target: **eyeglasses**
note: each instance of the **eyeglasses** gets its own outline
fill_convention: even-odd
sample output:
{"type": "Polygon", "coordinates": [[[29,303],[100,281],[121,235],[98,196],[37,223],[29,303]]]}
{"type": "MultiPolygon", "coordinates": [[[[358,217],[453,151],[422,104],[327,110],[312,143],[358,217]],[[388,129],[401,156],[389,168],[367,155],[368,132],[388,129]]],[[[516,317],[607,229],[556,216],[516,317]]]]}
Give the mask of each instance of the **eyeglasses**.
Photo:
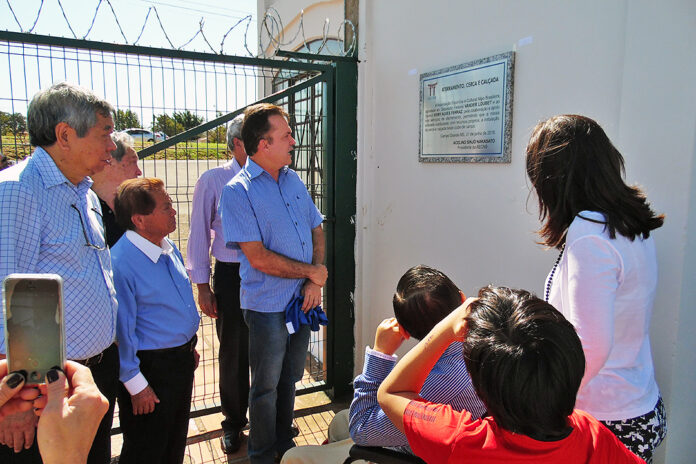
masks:
{"type": "MultiPolygon", "coordinates": [[[[82,215],[79,209],[75,204],[71,204],[71,206],[78,214],[82,228],[84,237],[86,242],[85,246],[101,251],[105,250],[107,246],[99,246],[92,243],[89,238],[82,215]]],[[[95,208],[91,208],[92,211],[101,216],[100,212],[95,208]]]]}

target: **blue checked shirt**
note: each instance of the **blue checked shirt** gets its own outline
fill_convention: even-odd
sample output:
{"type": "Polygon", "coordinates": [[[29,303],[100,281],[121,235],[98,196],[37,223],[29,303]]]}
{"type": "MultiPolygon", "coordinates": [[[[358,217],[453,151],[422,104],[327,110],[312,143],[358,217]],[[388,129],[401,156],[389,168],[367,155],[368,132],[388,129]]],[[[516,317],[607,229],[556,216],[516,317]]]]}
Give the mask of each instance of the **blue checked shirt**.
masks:
{"type": "MultiPolygon", "coordinates": [[[[112,344],[115,338],[117,304],[113,284],[109,249],[99,250],[86,246],[85,231],[93,245],[105,246],[103,226],[98,198],[90,189],[93,181],[87,176],[76,186],[64,176],[48,153],[41,148],[37,148],[32,157],[0,173],[0,281],[11,273],[56,273],[64,279],[64,307],[66,354],[69,359],[85,359],[98,354],[112,344]],[[80,213],[70,206],[75,204],[80,213]],[[84,230],[80,219],[80,214],[85,226],[84,230]]],[[[4,318],[0,322],[0,352],[5,353],[4,318]]]]}
{"type": "MultiPolygon", "coordinates": [[[[349,413],[349,427],[351,437],[356,444],[368,446],[408,447],[407,437],[394,426],[379,405],[377,399],[377,389],[396,364],[397,358],[366,348],[363,373],[357,376],[354,381],[354,396],[349,413]]],[[[455,342],[450,345],[437,362],[425,381],[420,393],[421,397],[433,403],[449,404],[457,411],[465,410],[470,412],[474,420],[485,414],[486,408],[476,394],[464,362],[461,342],[455,342]]]]}
{"type": "MultiPolygon", "coordinates": [[[[238,243],[260,241],[266,249],[300,262],[311,263],[313,254],[312,230],[322,223],[322,216],[313,202],[305,186],[297,174],[286,166],[279,172],[278,183],[262,168],[249,157],[245,166],[223,189],[219,206],[224,236],[228,248],[239,249],[238,243]]],[[[241,281],[240,300],[242,308],[262,312],[282,312],[294,295],[298,293],[304,279],[288,279],[265,274],[253,268],[243,252],[240,257],[240,273],[241,281]]]]}

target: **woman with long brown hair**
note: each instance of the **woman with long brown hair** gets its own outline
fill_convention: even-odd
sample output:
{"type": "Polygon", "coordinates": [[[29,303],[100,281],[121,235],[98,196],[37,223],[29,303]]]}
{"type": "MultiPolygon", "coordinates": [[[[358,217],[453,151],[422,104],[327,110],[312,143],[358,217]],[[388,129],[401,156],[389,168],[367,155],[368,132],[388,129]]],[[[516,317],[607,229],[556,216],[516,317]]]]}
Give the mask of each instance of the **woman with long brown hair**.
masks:
{"type": "Polygon", "coordinates": [[[624,182],[624,160],[600,126],[590,118],[576,115],[560,115],[538,123],[527,146],[526,169],[538,198],[539,206],[541,244],[558,249],[559,256],[546,281],[545,298],[565,315],[579,333],[586,359],[586,369],[577,399],[576,407],[587,411],[605,424],[630,450],[650,463],[654,448],[658,446],[666,434],[664,405],[655,379],[649,337],[649,326],[657,285],[657,259],[651,231],[662,226],[664,217],[653,212],[641,190],[624,182]]]}

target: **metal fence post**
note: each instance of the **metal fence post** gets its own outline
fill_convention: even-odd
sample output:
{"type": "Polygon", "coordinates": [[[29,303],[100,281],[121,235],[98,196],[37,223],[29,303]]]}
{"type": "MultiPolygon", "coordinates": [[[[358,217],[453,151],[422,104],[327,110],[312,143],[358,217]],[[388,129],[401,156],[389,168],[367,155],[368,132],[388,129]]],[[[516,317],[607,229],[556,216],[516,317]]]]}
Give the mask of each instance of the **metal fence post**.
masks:
{"type": "Polygon", "coordinates": [[[333,321],[329,331],[332,350],[330,355],[333,368],[329,380],[336,398],[344,398],[352,394],[352,385],[355,347],[354,342],[354,307],[353,294],[355,287],[355,259],[354,255],[356,200],[357,152],[357,59],[334,61],[334,105],[332,114],[334,131],[333,170],[334,179],[333,202],[335,217],[332,236],[333,246],[332,272],[333,282],[332,289],[333,297],[331,306],[333,321]]]}

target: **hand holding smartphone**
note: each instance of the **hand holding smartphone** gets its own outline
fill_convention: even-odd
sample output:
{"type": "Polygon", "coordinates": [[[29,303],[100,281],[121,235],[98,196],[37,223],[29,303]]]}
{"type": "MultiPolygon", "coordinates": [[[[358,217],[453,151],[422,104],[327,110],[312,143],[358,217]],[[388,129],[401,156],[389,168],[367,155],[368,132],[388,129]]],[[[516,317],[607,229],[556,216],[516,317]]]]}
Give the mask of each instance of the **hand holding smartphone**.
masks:
{"type": "Polygon", "coordinates": [[[3,302],[5,318],[5,338],[9,372],[22,371],[26,373],[26,385],[37,385],[45,382],[46,371],[55,368],[64,369],[65,363],[64,323],[63,314],[63,279],[55,274],[9,274],[3,282],[3,302]]]}

